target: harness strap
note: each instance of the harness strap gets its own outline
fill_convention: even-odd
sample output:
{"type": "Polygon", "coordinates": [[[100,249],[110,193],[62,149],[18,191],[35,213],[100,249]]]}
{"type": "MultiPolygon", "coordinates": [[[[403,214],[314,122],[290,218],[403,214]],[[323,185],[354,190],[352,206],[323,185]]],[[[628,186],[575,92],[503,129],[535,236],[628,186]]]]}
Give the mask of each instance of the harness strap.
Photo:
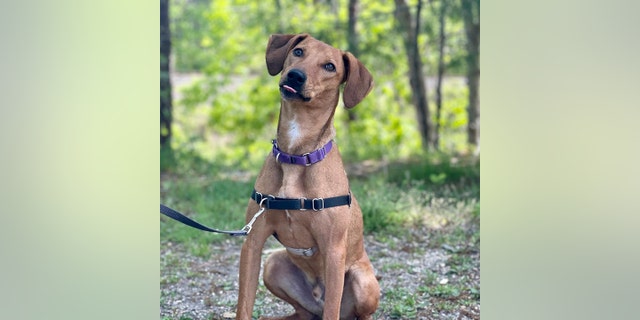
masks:
{"type": "Polygon", "coordinates": [[[275,210],[310,210],[319,211],[328,208],[346,205],[350,206],[352,199],[350,191],[347,195],[325,198],[315,198],[311,199],[303,198],[281,198],[270,195],[265,195],[259,192],[254,189],[251,195],[251,199],[255,200],[258,204],[262,203],[264,208],[275,210]]]}
{"type": "MultiPolygon", "coordinates": [[[[191,219],[179,212],[164,205],[160,204],[160,212],[166,216],[184,224],[203,231],[226,234],[233,236],[246,236],[251,230],[253,224],[258,217],[268,209],[279,210],[309,210],[320,211],[328,208],[345,205],[351,206],[351,193],[341,196],[326,198],[316,198],[312,199],[302,198],[295,199],[289,198],[281,198],[263,194],[258,192],[254,189],[251,195],[251,199],[255,200],[260,206],[260,210],[256,213],[249,223],[239,230],[221,230],[208,227],[201,224],[191,219]]],[[[310,256],[315,252],[314,248],[304,249],[286,248],[297,255],[310,256]]]]}

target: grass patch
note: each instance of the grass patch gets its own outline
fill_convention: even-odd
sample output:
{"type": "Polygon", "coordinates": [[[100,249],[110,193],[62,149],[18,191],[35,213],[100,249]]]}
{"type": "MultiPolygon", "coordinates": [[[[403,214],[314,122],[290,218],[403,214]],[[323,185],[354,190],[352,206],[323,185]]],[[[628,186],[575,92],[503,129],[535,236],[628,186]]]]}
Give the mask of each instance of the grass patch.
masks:
{"type": "Polygon", "coordinates": [[[378,232],[382,231],[393,232],[403,228],[415,226],[425,226],[432,230],[454,229],[458,227],[478,224],[480,212],[479,161],[469,159],[447,158],[441,155],[433,158],[424,158],[406,162],[391,164],[374,173],[352,178],[351,187],[358,199],[362,208],[366,232],[378,232]]]}
{"type": "Polygon", "coordinates": [[[397,261],[399,262],[394,262],[384,265],[381,267],[381,271],[386,273],[387,272],[393,270],[402,270],[406,268],[406,266],[403,262],[397,261]]]}
{"type": "MultiPolygon", "coordinates": [[[[438,246],[446,243],[455,246],[479,243],[479,231],[469,226],[479,225],[479,162],[468,159],[447,158],[443,156],[438,156],[391,164],[370,174],[351,177],[351,190],[358,199],[363,212],[365,233],[396,233],[407,227],[426,226],[435,235],[431,245],[438,246]]],[[[191,153],[172,152],[168,161],[175,161],[176,165],[161,177],[161,202],[185,214],[203,224],[220,229],[240,229],[244,224],[245,211],[256,174],[244,172],[206,160],[191,153]]],[[[161,240],[187,244],[191,253],[197,256],[206,256],[210,254],[209,243],[228,238],[226,236],[207,233],[189,227],[162,216],[161,221],[161,240]]]]}
{"type": "MultiPolygon", "coordinates": [[[[161,177],[161,203],[170,207],[205,225],[218,229],[237,230],[244,226],[245,211],[252,188],[253,181],[225,176],[234,171],[206,161],[200,158],[174,154],[176,159],[186,159],[186,163],[181,164],[167,173],[163,173],[161,177]]],[[[187,244],[189,252],[197,256],[208,256],[210,252],[209,243],[228,239],[228,236],[203,232],[185,225],[161,215],[160,233],[162,241],[187,244]]]]}
{"type": "Polygon", "coordinates": [[[462,275],[470,271],[476,266],[472,257],[466,254],[455,254],[451,256],[448,262],[450,269],[449,274],[455,274],[462,275]]]}
{"type": "Polygon", "coordinates": [[[388,313],[393,319],[400,319],[415,318],[417,314],[417,309],[422,304],[418,302],[414,293],[410,292],[404,288],[395,288],[392,290],[387,291],[382,299],[385,304],[381,306],[383,312],[388,313]]]}
{"type": "Polygon", "coordinates": [[[461,196],[470,196],[479,195],[480,167],[480,162],[478,158],[470,157],[453,157],[442,154],[434,154],[424,158],[419,158],[392,164],[388,166],[388,180],[393,183],[400,184],[412,181],[424,181],[429,183],[423,186],[434,191],[438,189],[442,190],[446,194],[453,192],[461,196]],[[439,187],[447,184],[448,188],[439,188],[439,187]]]}
{"type": "Polygon", "coordinates": [[[435,286],[423,287],[422,291],[428,294],[433,297],[436,297],[446,299],[452,299],[456,298],[460,296],[461,290],[464,289],[457,285],[437,285],[435,286]]]}

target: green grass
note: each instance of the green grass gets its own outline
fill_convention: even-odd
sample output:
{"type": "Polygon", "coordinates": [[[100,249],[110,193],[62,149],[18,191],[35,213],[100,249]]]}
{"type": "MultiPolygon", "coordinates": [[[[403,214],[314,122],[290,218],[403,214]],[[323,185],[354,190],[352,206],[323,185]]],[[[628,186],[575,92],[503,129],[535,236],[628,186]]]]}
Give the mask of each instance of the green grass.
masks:
{"type": "Polygon", "coordinates": [[[392,318],[403,319],[416,317],[418,307],[423,305],[417,301],[415,294],[404,288],[395,288],[386,292],[383,298],[385,304],[382,306],[383,312],[388,313],[392,318]]]}
{"type": "Polygon", "coordinates": [[[405,227],[424,225],[434,230],[463,225],[474,219],[479,219],[479,162],[464,161],[458,160],[455,165],[451,159],[442,157],[419,159],[408,162],[391,164],[379,172],[363,177],[352,179],[351,186],[354,193],[359,199],[363,212],[365,227],[366,232],[392,231],[405,227]]]}
{"type": "MultiPolygon", "coordinates": [[[[166,205],[209,227],[221,229],[234,230],[242,228],[244,224],[245,211],[254,181],[243,179],[235,179],[227,177],[233,170],[205,160],[192,154],[173,152],[167,162],[175,161],[171,169],[161,174],[161,203],[166,205]]],[[[187,244],[191,254],[203,257],[210,255],[209,243],[226,239],[230,236],[204,232],[190,227],[161,215],[160,233],[162,241],[184,244],[187,244]]],[[[162,157],[161,162],[166,160],[162,157]]]]}
{"type": "MultiPolygon", "coordinates": [[[[439,246],[446,243],[453,247],[466,245],[470,242],[479,242],[479,230],[468,226],[478,225],[480,208],[479,195],[479,162],[448,158],[440,156],[390,164],[372,173],[360,176],[350,177],[352,193],[357,197],[362,208],[366,233],[392,233],[408,227],[427,226],[434,234],[432,245],[439,246]]],[[[214,228],[225,229],[240,229],[244,224],[245,211],[256,173],[247,173],[204,160],[191,154],[181,154],[173,153],[169,161],[176,161],[172,169],[161,176],[161,203],[184,213],[201,223],[214,228]]],[[[206,233],[186,226],[163,216],[161,222],[161,240],[179,243],[189,243],[191,253],[198,256],[210,255],[208,243],[225,239],[229,236],[206,233]]]]}

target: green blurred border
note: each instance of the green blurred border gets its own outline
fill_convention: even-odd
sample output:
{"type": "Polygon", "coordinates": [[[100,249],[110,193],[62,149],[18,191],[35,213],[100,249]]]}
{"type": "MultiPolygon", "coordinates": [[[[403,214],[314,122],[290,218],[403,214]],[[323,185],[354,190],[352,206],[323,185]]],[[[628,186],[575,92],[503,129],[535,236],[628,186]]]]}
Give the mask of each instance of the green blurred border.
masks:
{"type": "Polygon", "coordinates": [[[5,1],[0,6],[2,49],[0,55],[2,99],[1,133],[2,162],[0,245],[2,264],[0,275],[0,309],[4,319],[158,319],[159,313],[159,172],[158,117],[159,85],[159,6],[157,2],[127,1],[5,1]]]}
{"type": "MultiPolygon", "coordinates": [[[[158,159],[158,3],[132,1],[89,1],[23,2],[11,1],[0,5],[2,116],[0,120],[0,139],[3,152],[0,239],[2,260],[0,308],[7,319],[158,319],[159,311],[158,159]]],[[[545,1],[541,2],[485,1],[482,5],[482,283],[482,318],[487,319],[628,319],[635,314],[639,269],[638,240],[639,155],[636,124],[640,115],[638,81],[638,3],[630,2],[545,1]]]]}
{"type": "Polygon", "coordinates": [[[638,178],[640,158],[638,127],[640,92],[637,87],[640,68],[637,57],[640,46],[637,33],[640,28],[636,14],[640,6],[637,2],[555,1],[482,1],[482,40],[481,61],[482,137],[481,290],[482,318],[487,319],[631,319],[636,312],[639,261],[638,236],[640,182],[638,178]]]}

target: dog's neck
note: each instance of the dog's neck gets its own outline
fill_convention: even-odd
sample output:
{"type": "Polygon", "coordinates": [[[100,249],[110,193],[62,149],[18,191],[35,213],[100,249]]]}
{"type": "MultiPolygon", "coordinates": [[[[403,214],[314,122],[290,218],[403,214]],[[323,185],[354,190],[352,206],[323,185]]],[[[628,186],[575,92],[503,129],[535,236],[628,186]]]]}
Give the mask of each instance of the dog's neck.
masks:
{"type": "Polygon", "coordinates": [[[290,101],[282,100],[278,125],[277,136],[278,145],[284,152],[299,155],[317,150],[335,137],[335,129],[333,125],[333,119],[337,103],[331,108],[313,108],[297,101],[292,102],[290,101]]]}

